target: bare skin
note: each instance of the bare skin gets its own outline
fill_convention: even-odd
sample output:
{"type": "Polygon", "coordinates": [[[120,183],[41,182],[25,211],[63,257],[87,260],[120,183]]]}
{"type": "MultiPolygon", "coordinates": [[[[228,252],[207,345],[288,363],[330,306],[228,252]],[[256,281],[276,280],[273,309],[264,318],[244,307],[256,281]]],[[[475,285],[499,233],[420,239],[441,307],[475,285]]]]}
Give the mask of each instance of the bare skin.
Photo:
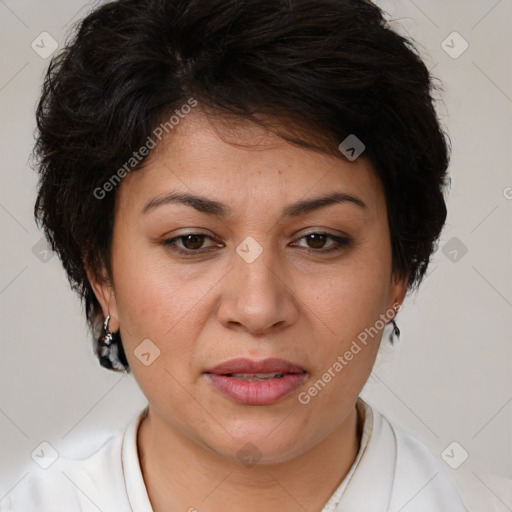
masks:
{"type": "Polygon", "coordinates": [[[359,334],[405,298],[407,277],[392,274],[391,248],[384,191],[369,161],[363,157],[351,162],[294,146],[252,124],[244,124],[229,134],[224,124],[209,120],[199,112],[188,115],[154,152],[144,169],[130,173],[118,187],[112,250],[113,280],[104,282],[91,281],[105,316],[111,314],[111,330],[119,328],[133,376],[149,401],[149,413],[138,431],[138,447],[144,479],[154,512],[175,511],[320,511],[350,469],[360,445],[355,401],[371,372],[379,346],[381,331],[306,404],[298,400],[348,349],[359,334]],[[206,369],[237,356],[260,360],[274,356],[293,362],[308,371],[305,382],[279,402],[265,405],[243,405],[220,393],[204,373],[206,369]],[[146,203],[172,191],[197,195],[223,203],[232,210],[225,216],[203,213],[186,204],[167,202],[141,213],[146,203]],[[327,195],[337,191],[353,198],[319,207],[296,216],[282,217],[282,210],[292,203],[327,195]],[[144,339],[150,339],[161,354],[147,367],[133,353],[144,339]],[[235,250],[248,236],[256,240],[263,252],[249,264],[235,250]],[[246,446],[256,447],[257,464],[246,466],[238,452],[246,446]],[[312,233],[324,233],[341,239],[319,236],[305,238],[312,233]],[[191,240],[185,237],[192,232],[205,237],[191,240]],[[182,235],[172,246],[162,242],[182,235]],[[189,253],[178,254],[176,246],[189,253]]]}

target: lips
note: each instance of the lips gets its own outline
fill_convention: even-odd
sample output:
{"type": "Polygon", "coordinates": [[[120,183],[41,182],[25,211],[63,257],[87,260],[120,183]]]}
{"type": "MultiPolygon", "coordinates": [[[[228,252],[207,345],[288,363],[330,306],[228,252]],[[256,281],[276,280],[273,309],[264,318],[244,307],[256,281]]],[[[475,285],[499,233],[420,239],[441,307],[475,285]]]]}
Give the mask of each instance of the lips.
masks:
{"type": "Polygon", "coordinates": [[[304,368],[282,359],[273,358],[257,361],[245,358],[238,358],[227,361],[207,370],[204,372],[216,375],[254,374],[268,374],[272,373],[285,374],[292,374],[305,373],[304,368]]]}
{"type": "Polygon", "coordinates": [[[282,359],[267,359],[260,361],[256,361],[244,358],[238,358],[220,364],[204,372],[212,386],[223,395],[238,403],[246,405],[270,405],[283,399],[303,383],[307,376],[306,369],[282,359]]]}

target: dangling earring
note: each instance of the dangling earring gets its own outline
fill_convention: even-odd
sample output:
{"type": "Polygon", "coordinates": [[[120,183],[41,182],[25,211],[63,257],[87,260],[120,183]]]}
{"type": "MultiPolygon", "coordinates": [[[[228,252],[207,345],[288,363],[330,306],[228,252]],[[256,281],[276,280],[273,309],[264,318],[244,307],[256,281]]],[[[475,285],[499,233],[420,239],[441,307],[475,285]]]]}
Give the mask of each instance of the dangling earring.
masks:
{"type": "Polygon", "coordinates": [[[98,347],[97,352],[100,363],[103,367],[119,371],[126,371],[127,363],[122,345],[118,342],[119,336],[115,333],[109,332],[109,327],[110,315],[108,315],[104,322],[102,333],[98,340],[98,347]]]}
{"type": "Polygon", "coordinates": [[[100,343],[105,345],[107,346],[111,345],[113,339],[112,334],[108,329],[110,319],[110,315],[108,315],[104,322],[102,335],[100,339],[100,343]]]}
{"type": "Polygon", "coordinates": [[[394,337],[396,336],[397,341],[399,340],[400,336],[400,330],[397,325],[394,319],[392,319],[391,322],[393,326],[393,329],[390,335],[389,339],[392,345],[394,342],[394,337]]]}

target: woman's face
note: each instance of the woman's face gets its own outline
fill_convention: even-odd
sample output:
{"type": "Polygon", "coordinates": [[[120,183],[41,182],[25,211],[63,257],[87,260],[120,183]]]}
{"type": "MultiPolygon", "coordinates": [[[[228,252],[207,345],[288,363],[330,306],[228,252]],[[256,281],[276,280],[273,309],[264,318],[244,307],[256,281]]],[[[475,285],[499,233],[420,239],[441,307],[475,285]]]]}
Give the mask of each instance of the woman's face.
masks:
{"type": "Polygon", "coordinates": [[[391,270],[391,249],[384,193],[370,163],[362,157],[350,162],[291,145],[253,125],[241,123],[226,131],[226,125],[192,112],[153,153],[145,168],[127,175],[118,187],[112,249],[113,287],[94,285],[105,314],[111,313],[111,331],[119,327],[130,367],[154,414],[178,434],[225,457],[234,459],[246,442],[256,447],[266,462],[281,462],[300,455],[334,433],[349,415],[373,365],[385,321],[390,321],[390,309],[404,298],[406,279],[394,279],[391,270]],[[320,200],[337,194],[337,200],[320,200]],[[263,360],[278,359],[273,365],[263,360]],[[170,195],[182,195],[173,201],[170,195]]]}

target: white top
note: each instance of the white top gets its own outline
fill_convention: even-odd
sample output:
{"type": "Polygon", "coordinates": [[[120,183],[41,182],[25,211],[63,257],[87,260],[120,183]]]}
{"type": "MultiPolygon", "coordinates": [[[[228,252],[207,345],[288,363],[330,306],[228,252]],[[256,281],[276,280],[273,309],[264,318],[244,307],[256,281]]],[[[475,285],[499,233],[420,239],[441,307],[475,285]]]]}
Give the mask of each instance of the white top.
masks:
{"type": "MultiPolygon", "coordinates": [[[[359,414],[364,414],[364,423],[360,448],[351,469],[323,508],[322,512],[464,512],[466,510],[458,493],[439,462],[420,441],[390,424],[384,416],[360,399],[357,403],[359,414]]],[[[125,431],[119,431],[110,436],[101,447],[83,459],[59,457],[48,469],[42,469],[34,464],[29,473],[0,503],[0,512],[139,512],[153,512],[145,486],[138,458],[137,443],[137,430],[145,409],[132,419],[125,431]]]]}

